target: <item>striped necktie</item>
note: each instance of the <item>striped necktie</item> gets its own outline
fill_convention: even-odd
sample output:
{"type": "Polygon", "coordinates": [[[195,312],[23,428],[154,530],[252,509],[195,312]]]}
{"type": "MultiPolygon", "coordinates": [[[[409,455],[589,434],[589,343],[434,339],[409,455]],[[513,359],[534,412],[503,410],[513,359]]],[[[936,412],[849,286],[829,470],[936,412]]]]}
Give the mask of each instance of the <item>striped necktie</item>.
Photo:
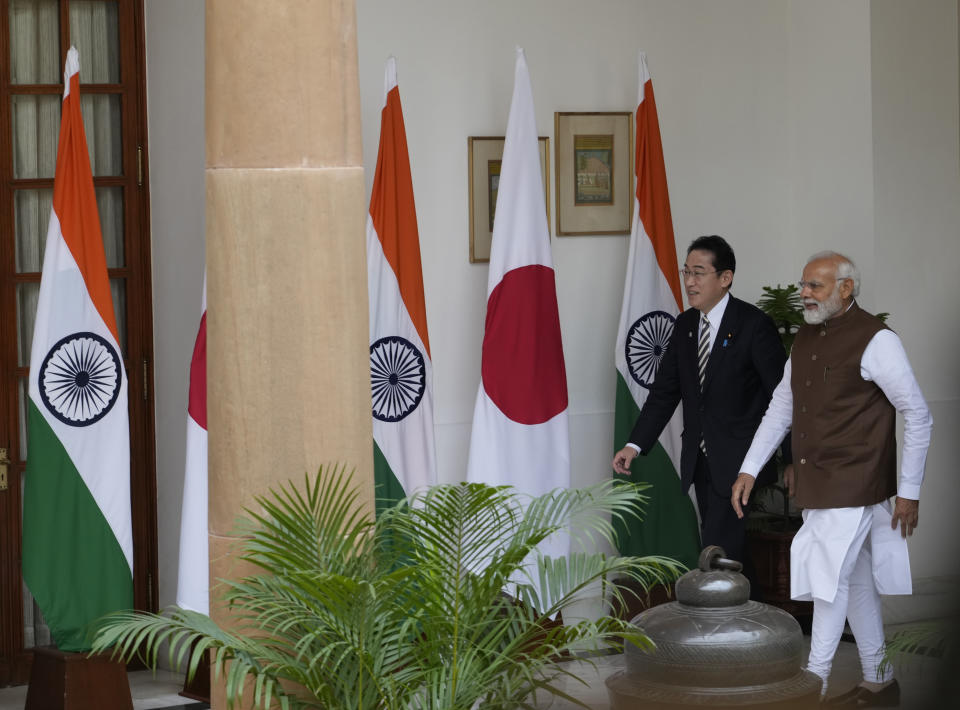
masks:
{"type": "MultiPolygon", "coordinates": [[[[703,390],[706,368],[710,353],[710,328],[709,321],[705,314],[701,314],[700,329],[698,345],[698,366],[699,378],[701,393],[703,390]]],[[[705,443],[701,430],[701,436],[699,446],[705,456],[706,450],[705,443]]]]}
{"type": "Polygon", "coordinates": [[[702,392],[704,384],[706,368],[710,353],[710,331],[709,322],[705,314],[701,314],[700,329],[698,345],[698,366],[700,387],[702,392]]]}

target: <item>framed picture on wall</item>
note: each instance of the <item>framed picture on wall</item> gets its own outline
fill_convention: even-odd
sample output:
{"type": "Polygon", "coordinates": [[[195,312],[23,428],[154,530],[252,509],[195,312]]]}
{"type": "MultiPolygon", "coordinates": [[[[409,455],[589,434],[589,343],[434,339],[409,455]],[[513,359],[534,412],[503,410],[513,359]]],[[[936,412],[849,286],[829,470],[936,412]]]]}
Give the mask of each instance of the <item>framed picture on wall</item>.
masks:
{"type": "Polygon", "coordinates": [[[633,200],[633,147],[632,112],[603,112],[597,113],[555,112],[555,147],[557,236],[630,234],[633,200]]]}
{"type": "MultiPolygon", "coordinates": [[[[504,136],[494,137],[473,136],[468,138],[469,212],[470,231],[469,250],[469,259],[471,263],[488,262],[489,260],[504,141],[504,136]]],[[[548,184],[549,167],[549,137],[539,137],[539,148],[548,226],[548,232],[550,228],[550,204],[548,184]]]]}

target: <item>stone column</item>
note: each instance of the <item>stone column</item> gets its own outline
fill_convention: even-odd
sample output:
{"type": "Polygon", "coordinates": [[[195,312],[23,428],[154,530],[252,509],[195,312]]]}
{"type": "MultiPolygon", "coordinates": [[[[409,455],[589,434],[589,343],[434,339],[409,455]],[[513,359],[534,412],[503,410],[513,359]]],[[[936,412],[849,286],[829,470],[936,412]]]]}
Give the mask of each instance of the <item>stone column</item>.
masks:
{"type": "MultiPolygon", "coordinates": [[[[214,579],[239,576],[233,535],[235,519],[256,495],[289,479],[298,480],[327,462],[343,462],[356,469],[355,481],[364,485],[364,502],[373,508],[372,445],[369,381],[368,305],[365,251],[365,214],[354,0],[206,0],[206,194],[208,302],[209,535],[211,563],[211,614],[222,622],[214,579]]],[[[214,686],[213,708],[225,707],[221,692],[214,686]]]]}

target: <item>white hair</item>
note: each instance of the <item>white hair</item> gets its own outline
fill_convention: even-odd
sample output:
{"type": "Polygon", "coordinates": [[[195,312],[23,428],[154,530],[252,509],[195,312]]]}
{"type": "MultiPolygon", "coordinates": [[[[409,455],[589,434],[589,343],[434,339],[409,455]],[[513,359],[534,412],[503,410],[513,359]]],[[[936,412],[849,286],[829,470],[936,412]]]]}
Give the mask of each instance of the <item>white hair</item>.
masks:
{"type": "Polygon", "coordinates": [[[818,260],[831,260],[836,262],[836,279],[851,279],[853,286],[851,296],[855,298],[859,295],[861,278],[859,270],[853,261],[848,257],[842,254],[830,250],[814,253],[807,261],[807,265],[818,260]]]}

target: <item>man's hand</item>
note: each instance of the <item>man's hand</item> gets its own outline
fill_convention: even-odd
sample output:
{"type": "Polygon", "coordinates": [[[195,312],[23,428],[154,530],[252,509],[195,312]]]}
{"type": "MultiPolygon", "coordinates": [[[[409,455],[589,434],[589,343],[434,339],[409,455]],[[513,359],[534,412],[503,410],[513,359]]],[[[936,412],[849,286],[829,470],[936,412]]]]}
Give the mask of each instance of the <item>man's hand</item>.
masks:
{"type": "Polygon", "coordinates": [[[788,464],[784,469],[783,475],[785,488],[786,486],[788,497],[793,497],[795,490],[795,474],[793,464],[788,464]]]}
{"type": "Polygon", "coordinates": [[[615,472],[622,475],[630,475],[630,466],[633,460],[637,455],[637,451],[632,447],[626,446],[616,453],[613,459],[612,466],[615,472]]]}
{"type": "Polygon", "coordinates": [[[747,473],[741,472],[735,481],[732,487],[732,491],[731,502],[738,518],[742,519],[744,515],[743,507],[748,503],[749,497],[755,482],[755,477],[747,473]]]}
{"type": "Polygon", "coordinates": [[[902,498],[898,496],[895,501],[895,505],[891,522],[891,528],[896,529],[899,521],[901,527],[901,536],[905,538],[912,534],[918,523],[918,515],[919,501],[902,498]]]}

